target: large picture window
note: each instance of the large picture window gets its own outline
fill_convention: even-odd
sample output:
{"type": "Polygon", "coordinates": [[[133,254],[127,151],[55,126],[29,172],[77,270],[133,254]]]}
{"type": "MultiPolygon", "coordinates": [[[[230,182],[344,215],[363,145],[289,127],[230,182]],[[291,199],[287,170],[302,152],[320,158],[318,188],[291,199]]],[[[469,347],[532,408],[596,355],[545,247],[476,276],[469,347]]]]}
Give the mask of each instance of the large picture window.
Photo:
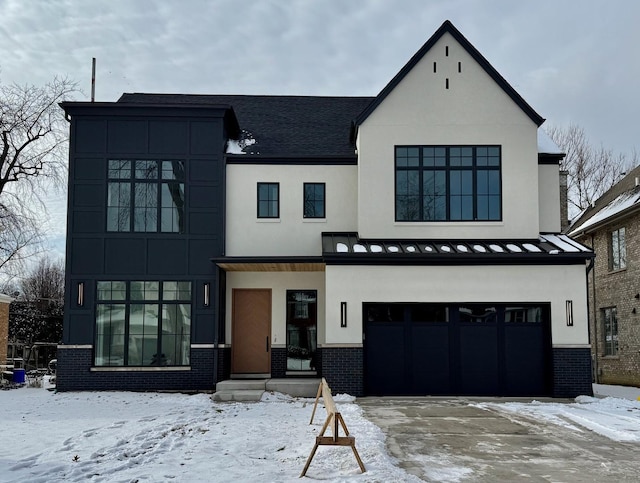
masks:
{"type": "Polygon", "coordinates": [[[98,281],[97,289],[95,366],[182,366],[189,365],[190,355],[191,302],[191,281],[98,281]]]}
{"type": "Polygon", "coordinates": [[[127,160],[108,160],[107,232],[151,232],[184,233],[184,204],[185,200],[184,185],[185,175],[183,161],[127,160]]]}
{"type": "Polygon", "coordinates": [[[395,151],[395,212],[396,221],[498,221],[502,219],[501,186],[501,146],[396,146],[395,151]]]}
{"type": "Polygon", "coordinates": [[[610,249],[609,266],[610,270],[618,270],[626,268],[626,249],[625,228],[623,227],[611,232],[609,245],[610,249]]]}

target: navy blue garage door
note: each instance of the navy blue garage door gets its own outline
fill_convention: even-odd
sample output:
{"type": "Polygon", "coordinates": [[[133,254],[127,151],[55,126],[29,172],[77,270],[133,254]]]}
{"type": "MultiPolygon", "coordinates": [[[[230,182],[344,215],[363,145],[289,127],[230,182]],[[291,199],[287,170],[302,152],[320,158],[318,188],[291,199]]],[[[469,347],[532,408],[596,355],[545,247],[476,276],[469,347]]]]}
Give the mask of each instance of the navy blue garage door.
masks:
{"type": "Polygon", "coordinates": [[[551,394],[550,304],[488,304],[364,303],[363,308],[365,334],[364,347],[365,392],[369,395],[450,395],[543,396],[551,394]]]}

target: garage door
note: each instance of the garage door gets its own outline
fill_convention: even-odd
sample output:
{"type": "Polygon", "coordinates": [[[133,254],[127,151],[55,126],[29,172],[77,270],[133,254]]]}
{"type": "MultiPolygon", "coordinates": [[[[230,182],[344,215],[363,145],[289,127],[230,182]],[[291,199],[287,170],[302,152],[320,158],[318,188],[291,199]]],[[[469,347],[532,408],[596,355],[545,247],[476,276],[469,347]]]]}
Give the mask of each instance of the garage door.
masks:
{"type": "Polygon", "coordinates": [[[550,304],[432,304],[364,303],[363,308],[365,333],[364,350],[365,392],[369,395],[471,395],[538,396],[551,394],[550,304]]]}

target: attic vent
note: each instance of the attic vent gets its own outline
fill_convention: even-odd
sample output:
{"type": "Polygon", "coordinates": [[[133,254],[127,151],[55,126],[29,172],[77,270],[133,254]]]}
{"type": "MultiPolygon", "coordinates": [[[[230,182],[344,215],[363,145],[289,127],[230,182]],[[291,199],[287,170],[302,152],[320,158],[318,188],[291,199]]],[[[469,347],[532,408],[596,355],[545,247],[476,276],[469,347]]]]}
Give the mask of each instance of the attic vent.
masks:
{"type": "Polygon", "coordinates": [[[639,177],[635,177],[635,186],[639,186],[640,184],[640,179],[639,177]]]}
{"type": "Polygon", "coordinates": [[[447,46],[445,46],[445,56],[447,56],[448,58],[449,54],[449,47],[447,46]]]}
{"type": "Polygon", "coordinates": [[[433,72],[436,73],[437,71],[437,63],[435,62],[433,62],[433,72]]]}

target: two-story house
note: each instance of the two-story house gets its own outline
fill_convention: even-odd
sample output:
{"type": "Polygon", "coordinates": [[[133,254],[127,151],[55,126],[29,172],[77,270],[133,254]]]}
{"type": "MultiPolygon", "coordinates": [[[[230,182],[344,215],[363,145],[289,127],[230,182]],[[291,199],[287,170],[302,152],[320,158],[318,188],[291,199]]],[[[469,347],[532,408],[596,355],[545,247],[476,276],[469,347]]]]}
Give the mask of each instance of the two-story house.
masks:
{"type": "Polygon", "coordinates": [[[640,386],[640,191],[640,167],[636,167],[584,211],[569,229],[570,235],[593,249],[596,254],[593,270],[589,272],[588,285],[589,316],[595,381],[602,383],[640,386]]]}
{"type": "Polygon", "coordinates": [[[71,124],[67,281],[64,342],[59,351],[58,389],[211,389],[222,379],[325,376],[335,391],[363,395],[439,394],[572,396],[592,393],[586,291],[586,263],[594,253],[560,233],[559,151],[538,129],[544,121],[451,23],[446,21],[376,97],[328,97],[126,94],[116,103],[63,103],[71,124]]]}

